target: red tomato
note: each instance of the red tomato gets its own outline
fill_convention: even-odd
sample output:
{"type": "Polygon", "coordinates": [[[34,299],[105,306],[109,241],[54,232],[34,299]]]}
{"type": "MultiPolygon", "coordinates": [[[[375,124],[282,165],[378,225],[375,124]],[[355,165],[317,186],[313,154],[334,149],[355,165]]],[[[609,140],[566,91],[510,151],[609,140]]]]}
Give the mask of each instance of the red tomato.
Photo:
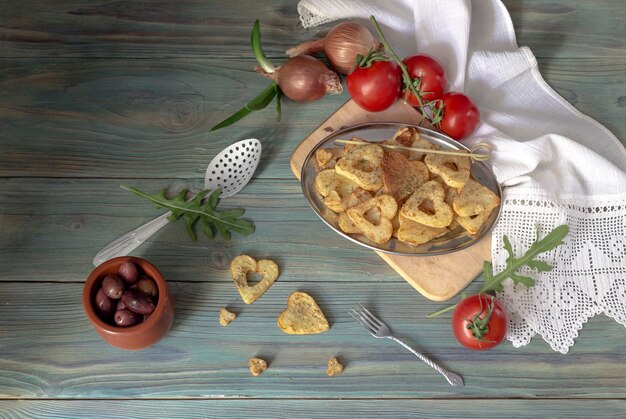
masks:
{"type": "Polygon", "coordinates": [[[456,140],[460,140],[471,134],[476,128],[480,120],[480,113],[478,109],[468,97],[460,93],[449,92],[442,95],[443,107],[443,117],[438,126],[440,130],[456,140]]]}
{"type": "MultiPolygon", "coordinates": [[[[405,64],[412,79],[421,78],[419,90],[424,101],[430,101],[441,97],[445,89],[447,80],[444,69],[437,60],[427,55],[412,55],[404,59],[403,62],[405,64]]],[[[413,94],[409,93],[407,97],[407,102],[413,106],[418,107],[419,103],[413,94]]],[[[402,91],[402,97],[404,97],[405,91],[402,91]]]]}
{"type": "Polygon", "coordinates": [[[494,297],[483,294],[478,294],[466,298],[460,301],[457,305],[453,313],[451,321],[454,335],[461,344],[473,350],[484,350],[492,348],[500,344],[503,340],[507,332],[508,324],[508,314],[502,305],[494,297]]]}
{"type": "Polygon", "coordinates": [[[402,77],[402,71],[396,63],[388,61],[376,61],[366,68],[358,67],[352,72],[347,77],[346,83],[348,91],[353,100],[362,108],[371,112],[377,112],[382,111],[388,108],[396,101],[400,94],[402,77]]]}

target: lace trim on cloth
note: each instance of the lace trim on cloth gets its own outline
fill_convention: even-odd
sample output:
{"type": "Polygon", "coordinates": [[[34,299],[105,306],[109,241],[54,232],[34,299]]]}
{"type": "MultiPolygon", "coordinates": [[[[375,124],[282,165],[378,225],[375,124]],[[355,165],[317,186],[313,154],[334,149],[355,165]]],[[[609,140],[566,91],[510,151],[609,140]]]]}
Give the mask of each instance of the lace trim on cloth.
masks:
{"type": "Polygon", "coordinates": [[[502,245],[501,237],[506,233],[518,257],[530,246],[536,230],[541,238],[558,225],[567,224],[571,230],[563,245],[539,257],[553,264],[554,270],[537,274],[527,268],[526,273],[536,279],[536,285],[530,289],[522,285],[515,286],[510,279],[505,281],[503,292],[498,293],[498,297],[506,306],[510,315],[510,328],[507,338],[516,347],[527,345],[535,334],[539,334],[556,351],[566,354],[583,326],[590,318],[602,312],[626,327],[626,210],[626,195],[600,197],[570,196],[556,200],[536,192],[517,188],[505,189],[500,219],[493,232],[492,256],[494,273],[505,269],[507,254],[502,245]]]}
{"type": "Polygon", "coordinates": [[[305,1],[300,1],[297,6],[297,10],[299,15],[300,22],[301,22],[304,28],[309,28],[324,24],[333,20],[320,11],[315,9],[314,5],[311,4],[305,1]]]}

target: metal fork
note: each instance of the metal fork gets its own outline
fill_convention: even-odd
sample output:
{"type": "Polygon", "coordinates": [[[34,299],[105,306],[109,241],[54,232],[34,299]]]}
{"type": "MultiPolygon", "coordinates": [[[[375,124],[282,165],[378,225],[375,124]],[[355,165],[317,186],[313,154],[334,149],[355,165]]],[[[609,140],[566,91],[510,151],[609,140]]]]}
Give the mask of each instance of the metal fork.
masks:
{"type": "Polygon", "coordinates": [[[462,377],[443,368],[436,364],[425,356],[413,349],[401,340],[392,335],[387,325],[371,313],[364,307],[360,303],[347,312],[352,317],[372,335],[376,338],[385,338],[390,339],[398,343],[408,350],[429,366],[444,376],[449,383],[453,386],[465,386],[462,377]]]}

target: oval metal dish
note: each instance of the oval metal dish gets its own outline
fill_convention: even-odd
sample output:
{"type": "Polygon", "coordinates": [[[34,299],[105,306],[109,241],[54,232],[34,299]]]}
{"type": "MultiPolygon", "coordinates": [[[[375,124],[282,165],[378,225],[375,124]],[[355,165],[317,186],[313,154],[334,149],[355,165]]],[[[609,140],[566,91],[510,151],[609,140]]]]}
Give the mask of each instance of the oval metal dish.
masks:
{"type": "MultiPolygon", "coordinates": [[[[307,156],[302,167],[301,182],[303,193],[312,208],[321,219],[338,234],[351,241],[365,247],[376,251],[403,256],[429,256],[446,254],[465,249],[479,242],[494,226],[500,214],[500,207],[496,208],[477,235],[471,235],[460,227],[441,237],[419,246],[412,246],[393,238],[385,244],[378,244],[370,240],[361,234],[347,234],[340,230],[337,224],[338,215],[324,206],[321,195],[315,189],[315,177],[318,171],[314,152],[320,148],[331,148],[341,146],[333,141],[337,139],[349,139],[356,137],[369,141],[382,141],[392,137],[397,130],[403,127],[412,126],[418,129],[421,137],[446,149],[457,150],[469,150],[466,146],[438,132],[414,125],[394,123],[369,123],[346,128],[331,134],[314,147],[307,156]]],[[[501,198],[502,191],[492,170],[482,162],[472,162],[471,173],[476,180],[494,192],[501,198]]]]}

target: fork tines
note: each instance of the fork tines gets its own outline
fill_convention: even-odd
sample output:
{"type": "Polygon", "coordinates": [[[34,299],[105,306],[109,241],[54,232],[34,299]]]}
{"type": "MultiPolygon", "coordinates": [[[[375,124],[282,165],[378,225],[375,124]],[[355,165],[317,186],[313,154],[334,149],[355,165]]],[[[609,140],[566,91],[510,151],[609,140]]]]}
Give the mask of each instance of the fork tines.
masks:
{"type": "Polygon", "coordinates": [[[352,317],[363,327],[371,334],[375,336],[384,332],[389,333],[386,325],[379,319],[375,316],[368,310],[360,304],[352,308],[347,312],[352,317]]]}

